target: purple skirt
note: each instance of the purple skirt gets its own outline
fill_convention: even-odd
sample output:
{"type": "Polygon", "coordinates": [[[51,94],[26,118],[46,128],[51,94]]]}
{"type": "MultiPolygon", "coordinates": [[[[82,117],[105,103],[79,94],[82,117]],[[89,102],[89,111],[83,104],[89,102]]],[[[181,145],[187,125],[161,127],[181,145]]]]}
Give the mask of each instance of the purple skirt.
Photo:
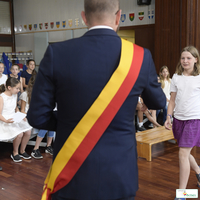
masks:
{"type": "Polygon", "coordinates": [[[179,120],[175,118],[173,120],[172,131],[173,129],[174,138],[177,139],[177,144],[178,142],[179,147],[193,147],[195,146],[200,147],[200,121],[199,119],[189,120],[179,120]]]}

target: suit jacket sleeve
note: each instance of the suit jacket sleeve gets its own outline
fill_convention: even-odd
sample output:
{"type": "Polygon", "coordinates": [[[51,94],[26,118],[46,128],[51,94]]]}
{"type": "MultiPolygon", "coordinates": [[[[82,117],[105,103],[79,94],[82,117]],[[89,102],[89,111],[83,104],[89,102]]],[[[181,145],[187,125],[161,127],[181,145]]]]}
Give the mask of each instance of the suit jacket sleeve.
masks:
{"type": "Polygon", "coordinates": [[[158,83],[156,69],[155,71],[155,67],[150,51],[146,49],[145,48],[145,53],[144,58],[146,63],[145,63],[148,67],[148,71],[147,84],[141,95],[143,99],[144,102],[149,109],[155,109],[155,110],[164,108],[166,104],[166,97],[162,90],[161,85],[162,84],[158,83]]]}
{"type": "Polygon", "coordinates": [[[53,82],[54,77],[53,74],[54,74],[53,67],[53,51],[50,45],[47,49],[43,59],[42,59],[33,89],[32,94],[30,105],[27,115],[28,122],[35,128],[49,130],[55,131],[56,129],[56,123],[57,121],[56,116],[56,112],[52,110],[55,108],[55,86],[53,82]]]}

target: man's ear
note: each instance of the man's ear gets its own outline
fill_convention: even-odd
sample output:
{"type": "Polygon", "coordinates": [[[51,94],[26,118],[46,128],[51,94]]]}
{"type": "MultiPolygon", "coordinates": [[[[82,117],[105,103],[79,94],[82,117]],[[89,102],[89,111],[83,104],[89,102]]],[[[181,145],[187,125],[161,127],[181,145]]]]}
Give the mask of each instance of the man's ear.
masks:
{"type": "Polygon", "coordinates": [[[115,21],[116,24],[114,25],[119,26],[121,15],[122,10],[121,9],[117,12],[116,17],[116,23],[115,21]]]}
{"type": "Polygon", "coordinates": [[[87,27],[88,25],[88,23],[86,18],[85,13],[83,10],[81,13],[81,16],[83,20],[86,25],[87,27]]]}

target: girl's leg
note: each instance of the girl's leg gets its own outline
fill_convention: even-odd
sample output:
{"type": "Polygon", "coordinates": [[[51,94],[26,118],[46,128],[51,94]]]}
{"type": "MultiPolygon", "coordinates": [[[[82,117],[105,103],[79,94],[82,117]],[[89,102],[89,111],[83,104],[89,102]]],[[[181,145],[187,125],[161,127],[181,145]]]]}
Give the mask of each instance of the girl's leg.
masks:
{"type": "MultiPolygon", "coordinates": [[[[140,123],[143,123],[143,112],[139,110],[138,111],[138,115],[137,113],[139,122],[140,123]]],[[[143,125],[144,124],[142,124],[142,125],[143,125]]]]}
{"type": "Polygon", "coordinates": [[[53,131],[48,131],[47,134],[47,147],[50,146],[51,146],[52,140],[54,136],[55,132],[53,131]]]}
{"type": "Polygon", "coordinates": [[[197,173],[195,174],[200,174],[200,168],[197,163],[194,157],[190,154],[189,157],[190,165],[192,169],[197,173]]]}
{"type": "Polygon", "coordinates": [[[36,159],[42,159],[43,157],[40,152],[39,147],[39,146],[43,139],[47,131],[45,130],[39,130],[36,140],[36,142],[33,150],[31,154],[31,156],[35,158],[36,159]]]}
{"type": "Polygon", "coordinates": [[[180,170],[179,175],[179,189],[186,189],[186,188],[188,181],[190,173],[190,153],[192,148],[188,148],[180,147],[179,150],[179,166],[180,170]]]}
{"type": "MultiPolygon", "coordinates": [[[[152,112],[152,116],[155,122],[156,120],[157,122],[156,114],[156,110],[150,110],[151,114],[152,112]]],[[[153,125],[154,128],[157,126],[153,125]]]]}
{"type": "Polygon", "coordinates": [[[33,150],[35,150],[39,149],[39,146],[42,141],[44,137],[47,132],[47,130],[39,130],[37,137],[35,146],[33,150]]]}
{"type": "Polygon", "coordinates": [[[48,131],[47,136],[47,146],[45,150],[45,152],[50,154],[53,155],[53,149],[51,145],[53,137],[54,137],[55,132],[53,131],[48,131]]]}
{"type": "Polygon", "coordinates": [[[42,137],[37,136],[35,145],[33,150],[35,150],[39,149],[39,146],[43,139],[42,137]]]}
{"type": "Polygon", "coordinates": [[[25,149],[30,138],[31,133],[31,129],[29,130],[23,133],[25,134],[23,135],[21,144],[20,148],[20,152],[21,154],[25,153],[25,149]]]}
{"type": "Polygon", "coordinates": [[[138,122],[137,129],[138,131],[142,131],[146,130],[143,125],[143,112],[140,110],[139,109],[137,114],[138,118],[138,122]]]}
{"type": "Polygon", "coordinates": [[[158,118],[158,116],[161,110],[156,110],[156,118],[158,118]]]}
{"type": "Polygon", "coordinates": [[[23,133],[19,134],[13,141],[13,154],[14,156],[18,155],[19,146],[21,142],[23,135],[23,133]]]}
{"type": "MultiPolygon", "coordinates": [[[[194,157],[190,154],[189,159],[191,168],[197,173],[195,174],[200,174],[200,168],[197,163],[194,157]]],[[[200,187],[200,183],[198,180],[198,184],[200,187]]]]}
{"type": "Polygon", "coordinates": [[[163,125],[165,123],[167,114],[167,109],[168,107],[167,104],[163,110],[163,125]]]}
{"type": "Polygon", "coordinates": [[[47,147],[50,146],[51,146],[52,141],[53,137],[48,137],[47,140],[47,147]]]}

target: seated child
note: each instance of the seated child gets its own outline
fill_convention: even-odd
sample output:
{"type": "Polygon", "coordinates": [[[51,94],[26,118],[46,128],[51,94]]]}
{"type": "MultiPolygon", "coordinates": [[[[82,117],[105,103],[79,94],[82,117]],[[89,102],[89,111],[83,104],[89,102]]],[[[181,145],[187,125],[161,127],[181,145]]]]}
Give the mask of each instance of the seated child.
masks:
{"type": "Polygon", "coordinates": [[[26,146],[30,138],[32,128],[25,119],[20,121],[21,122],[14,122],[12,118],[16,111],[18,111],[17,104],[17,93],[19,92],[20,88],[20,83],[18,79],[11,77],[9,77],[6,82],[6,87],[3,83],[0,87],[0,94],[1,92],[0,99],[0,141],[13,141],[13,153],[11,154],[11,158],[12,158],[14,162],[22,162],[21,157],[25,159],[30,159],[31,157],[25,151],[26,146]],[[19,145],[20,147],[20,152],[19,149],[19,145]]]}
{"type": "Polygon", "coordinates": [[[19,65],[15,64],[13,65],[12,65],[10,70],[11,72],[12,73],[8,76],[16,78],[20,81],[20,84],[21,82],[20,89],[21,94],[23,92],[22,77],[21,77],[18,75],[20,71],[20,69],[19,65]]]}
{"type": "Polygon", "coordinates": [[[138,109],[138,114],[139,122],[137,128],[138,131],[142,131],[146,130],[144,126],[143,125],[143,113],[145,114],[149,121],[153,123],[153,125],[157,127],[161,125],[157,123],[152,116],[152,114],[151,113],[143,102],[142,98],[140,97],[139,96],[138,103],[136,109],[137,111],[138,109]]]}
{"type": "MultiPolygon", "coordinates": [[[[35,158],[36,159],[40,159],[44,157],[40,154],[39,146],[46,133],[48,134],[47,137],[47,146],[45,150],[45,152],[50,154],[53,155],[53,148],[51,146],[52,140],[54,136],[54,132],[53,131],[41,130],[37,130],[39,131],[37,137],[35,146],[31,154],[31,156],[35,158]]],[[[36,74],[33,74],[29,81],[28,86],[26,91],[22,93],[20,97],[21,101],[21,112],[26,113],[28,112],[29,107],[29,103],[31,99],[32,89],[35,82],[36,76],[36,74]]]]}
{"type": "Polygon", "coordinates": [[[7,75],[3,74],[5,66],[3,65],[5,64],[0,62],[0,85],[3,84],[5,85],[6,81],[8,77],[7,75]]]}
{"type": "Polygon", "coordinates": [[[22,81],[23,88],[25,91],[28,86],[28,83],[31,77],[33,72],[36,73],[35,68],[35,61],[32,59],[31,59],[27,61],[27,70],[26,70],[21,73],[22,81]]]}

